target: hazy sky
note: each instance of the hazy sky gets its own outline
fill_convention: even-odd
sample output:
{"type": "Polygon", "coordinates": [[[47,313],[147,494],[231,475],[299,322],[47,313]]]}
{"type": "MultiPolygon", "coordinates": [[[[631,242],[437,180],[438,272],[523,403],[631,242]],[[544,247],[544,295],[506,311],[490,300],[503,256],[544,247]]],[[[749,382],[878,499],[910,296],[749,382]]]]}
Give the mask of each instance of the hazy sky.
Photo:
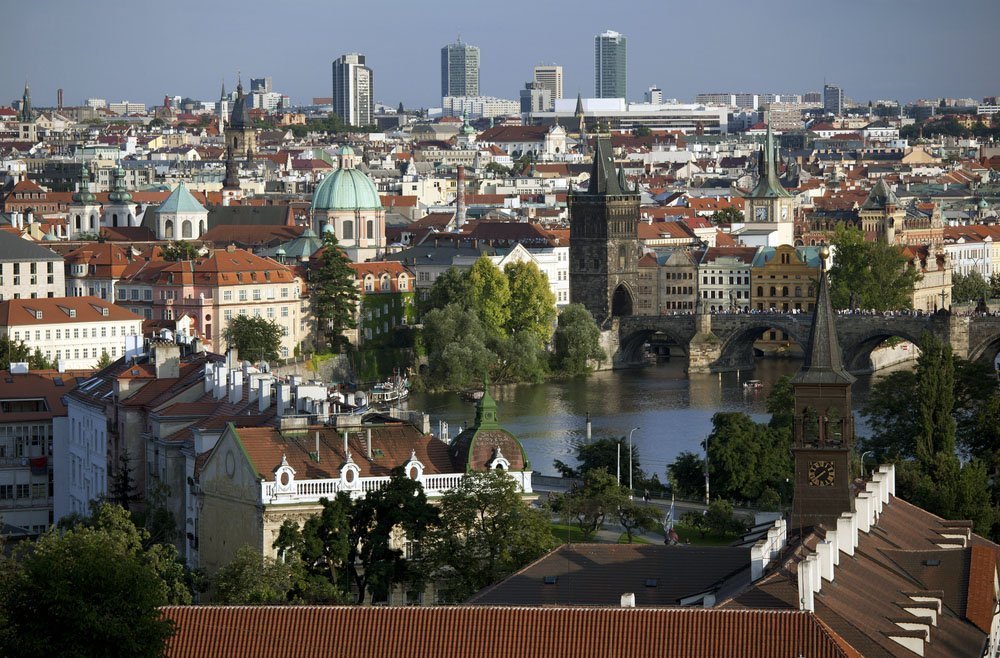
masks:
{"type": "Polygon", "coordinates": [[[1000,36],[1000,0],[709,0],[604,0],[408,1],[268,0],[176,0],[167,3],[142,0],[4,0],[4,28],[0,44],[0,104],[19,98],[25,78],[29,80],[35,105],[55,105],[56,88],[63,87],[66,105],[78,104],[89,97],[159,103],[165,94],[216,100],[223,77],[229,90],[235,86],[237,71],[248,77],[273,76],[275,90],[288,94],[296,104],[331,94],[331,60],[346,52],[362,52],[375,73],[376,100],[418,108],[440,105],[440,48],[460,34],[463,41],[481,47],[481,93],[514,99],[538,62],[563,65],[565,96],[594,95],[594,35],[611,28],[627,36],[629,98],[638,99],[649,85],[658,84],[666,98],[690,99],[700,91],[765,91],[798,93],[821,89],[824,79],[842,86],[853,99],[1000,96],[1000,71],[995,54],[1000,36]]]}

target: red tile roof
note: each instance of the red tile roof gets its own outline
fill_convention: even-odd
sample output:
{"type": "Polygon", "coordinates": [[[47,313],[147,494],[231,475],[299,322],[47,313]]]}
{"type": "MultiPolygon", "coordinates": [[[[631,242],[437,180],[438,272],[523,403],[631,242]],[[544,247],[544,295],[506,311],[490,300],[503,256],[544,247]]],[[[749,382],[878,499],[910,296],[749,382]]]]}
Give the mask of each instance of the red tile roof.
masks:
{"type": "Polygon", "coordinates": [[[0,327],[44,325],[63,323],[74,323],[142,320],[142,317],[105,300],[89,296],[76,297],[24,299],[8,300],[0,303],[0,327]],[[41,311],[41,318],[36,314],[41,311]]]}
{"type": "Polygon", "coordinates": [[[969,569],[969,576],[965,617],[984,633],[991,633],[993,617],[995,606],[995,594],[994,585],[997,574],[998,554],[996,550],[987,546],[975,545],[971,547],[971,561],[969,569]]]}
{"type": "Polygon", "coordinates": [[[425,656],[436,658],[525,658],[567,656],[578,658],[690,658],[713,657],[738,658],[835,658],[860,656],[811,613],[792,611],[738,611],[691,609],[436,607],[366,607],[258,606],[254,607],[176,606],[163,608],[164,616],[176,623],[177,632],[168,643],[168,658],[198,658],[212,656],[326,658],[332,656],[394,658],[425,656]]]}

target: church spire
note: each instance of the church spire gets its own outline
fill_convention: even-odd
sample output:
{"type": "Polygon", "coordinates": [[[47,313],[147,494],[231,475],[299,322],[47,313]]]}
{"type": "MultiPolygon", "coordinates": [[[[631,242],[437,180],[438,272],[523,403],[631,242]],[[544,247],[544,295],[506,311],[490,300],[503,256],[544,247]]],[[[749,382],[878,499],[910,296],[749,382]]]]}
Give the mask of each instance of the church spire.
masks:
{"type": "Polygon", "coordinates": [[[32,111],[30,93],[28,82],[26,78],[22,97],[21,114],[21,121],[26,123],[32,121],[32,111]]]}
{"type": "Polygon", "coordinates": [[[760,198],[791,197],[792,195],[786,191],[780,183],[777,172],[776,162],[777,158],[777,152],[770,122],[768,121],[767,125],[765,145],[762,151],[758,169],[759,179],[757,185],[749,195],[751,197],[760,198]]]}
{"type": "Polygon", "coordinates": [[[825,263],[830,249],[825,245],[820,248],[820,268],[818,290],[808,345],[806,346],[804,362],[798,374],[794,377],[793,382],[797,384],[852,384],[856,379],[845,370],[835,324],[835,316],[829,294],[825,263]]]}
{"type": "Polygon", "coordinates": [[[625,195],[630,192],[622,188],[615,170],[612,154],[612,148],[610,135],[598,134],[596,138],[596,144],[593,159],[591,174],[587,194],[625,195]]]}

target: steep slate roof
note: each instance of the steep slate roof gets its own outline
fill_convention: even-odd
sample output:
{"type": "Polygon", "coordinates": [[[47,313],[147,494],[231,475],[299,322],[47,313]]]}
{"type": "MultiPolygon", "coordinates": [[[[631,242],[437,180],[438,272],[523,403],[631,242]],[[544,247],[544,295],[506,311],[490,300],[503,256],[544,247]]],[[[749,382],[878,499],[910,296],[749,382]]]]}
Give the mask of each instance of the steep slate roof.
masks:
{"type": "Polygon", "coordinates": [[[597,135],[591,173],[587,190],[587,194],[623,195],[632,193],[622,187],[614,166],[611,141],[609,135],[597,135]]]}
{"type": "Polygon", "coordinates": [[[436,658],[547,658],[560,655],[578,658],[692,658],[705,656],[735,658],[848,658],[860,656],[812,614],[795,611],[727,611],[692,609],[622,609],[451,607],[174,606],[162,608],[163,615],[176,623],[177,633],[168,641],[167,658],[194,658],[221,656],[324,658],[331,656],[398,658],[429,656],[436,658]]]}
{"type": "Polygon", "coordinates": [[[793,196],[780,185],[776,168],[776,151],[770,124],[768,122],[766,140],[758,169],[759,179],[757,186],[747,195],[752,198],[764,198],[787,197],[793,196]]]}
{"type": "Polygon", "coordinates": [[[824,268],[820,273],[818,290],[813,320],[801,370],[793,378],[793,383],[810,384],[852,384],[856,379],[844,369],[835,322],[836,317],[832,308],[828,287],[828,277],[824,268]]]}
{"type": "Polygon", "coordinates": [[[889,187],[883,177],[879,179],[861,206],[862,210],[884,210],[887,205],[892,205],[899,206],[899,200],[889,187]]]}
{"type": "Polygon", "coordinates": [[[31,241],[23,239],[11,233],[4,231],[0,231],[0,262],[53,261],[62,261],[61,257],[54,252],[31,241]]]}
{"type": "Polygon", "coordinates": [[[287,205],[254,206],[248,205],[231,205],[229,206],[212,206],[208,215],[208,226],[209,230],[216,227],[226,225],[253,226],[294,226],[294,214],[291,206],[287,205]]]}
{"type": "Polygon", "coordinates": [[[672,606],[680,604],[682,599],[722,588],[728,590],[727,595],[750,585],[750,549],[743,547],[707,547],[628,544],[567,544],[557,548],[515,574],[473,596],[467,603],[475,605],[533,605],[613,606],[619,604],[621,593],[634,592],[636,607],[672,606]],[[546,584],[545,578],[554,576],[557,582],[546,584]]]}

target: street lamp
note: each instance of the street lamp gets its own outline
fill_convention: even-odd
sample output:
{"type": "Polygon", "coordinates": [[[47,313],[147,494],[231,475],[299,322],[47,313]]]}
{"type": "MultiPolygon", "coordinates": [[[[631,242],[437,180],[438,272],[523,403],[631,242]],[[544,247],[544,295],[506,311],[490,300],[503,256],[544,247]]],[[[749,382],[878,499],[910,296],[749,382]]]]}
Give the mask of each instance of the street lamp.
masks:
{"type": "Polygon", "coordinates": [[[633,479],[632,456],[632,435],[636,430],[641,429],[637,427],[630,429],[628,441],[629,453],[629,482],[630,500],[632,499],[633,487],[633,479]]]}

